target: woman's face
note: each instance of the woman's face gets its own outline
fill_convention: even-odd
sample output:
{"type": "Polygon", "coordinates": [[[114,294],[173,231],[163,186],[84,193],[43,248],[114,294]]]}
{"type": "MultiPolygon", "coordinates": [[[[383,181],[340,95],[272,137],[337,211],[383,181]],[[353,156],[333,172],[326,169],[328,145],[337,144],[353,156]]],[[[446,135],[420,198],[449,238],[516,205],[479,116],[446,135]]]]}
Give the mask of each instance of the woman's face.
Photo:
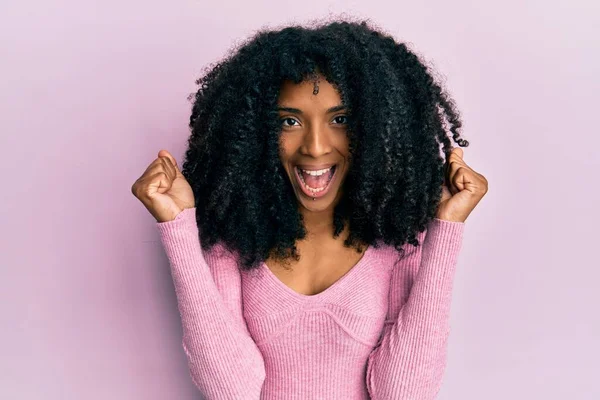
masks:
{"type": "Polygon", "coordinates": [[[318,84],[318,94],[312,94],[316,89],[314,82],[310,80],[297,84],[287,81],[282,85],[278,101],[280,121],[282,125],[282,131],[280,139],[280,159],[291,182],[300,205],[310,211],[323,211],[331,208],[340,200],[342,184],[349,168],[349,140],[347,136],[347,116],[345,108],[341,104],[341,99],[335,88],[320,74],[318,84]]]}

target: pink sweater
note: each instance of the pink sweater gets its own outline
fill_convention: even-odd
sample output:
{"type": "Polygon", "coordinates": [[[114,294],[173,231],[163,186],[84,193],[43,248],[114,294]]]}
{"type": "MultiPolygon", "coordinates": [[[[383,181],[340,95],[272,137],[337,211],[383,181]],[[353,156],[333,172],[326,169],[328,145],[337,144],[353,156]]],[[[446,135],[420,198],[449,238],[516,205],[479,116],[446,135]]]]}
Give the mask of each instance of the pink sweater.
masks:
{"type": "Polygon", "coordinates": [[[184,209],[173,221],[156,223],[170,265],[183,327],[182,346],[187,356],[190,376],[206,399],[323,399],[332,400],[367,399],[380,400],[403,399],[434,399],[441,386],[446,360],[452,286],[465,223],[435,219],[418,237],[423,246],[404,245],[408,255],[394,266],[398,252],[391,246],[369,247],[354,267],[325,291],[311,296],[300,294],[283,284],[263,262],[259,270],[243,272],[237,268],[234,257],[220,243],[206,253],[201,249],[194,208],[184,209]]]}

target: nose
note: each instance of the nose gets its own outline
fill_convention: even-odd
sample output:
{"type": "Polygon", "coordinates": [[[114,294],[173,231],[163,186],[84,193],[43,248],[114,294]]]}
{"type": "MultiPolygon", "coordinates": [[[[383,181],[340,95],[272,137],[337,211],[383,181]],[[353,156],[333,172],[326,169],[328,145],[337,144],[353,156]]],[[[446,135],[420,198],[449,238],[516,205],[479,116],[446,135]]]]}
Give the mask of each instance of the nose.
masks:
{"type": "Polygon", "coordinates": [[[332,150],[330,134],[327,129],[322,127],[317,124],[313,124],[305,133],[300,151],[303,154],[311,156],[313,158],[318,158],[331,152],[332,150]]]}

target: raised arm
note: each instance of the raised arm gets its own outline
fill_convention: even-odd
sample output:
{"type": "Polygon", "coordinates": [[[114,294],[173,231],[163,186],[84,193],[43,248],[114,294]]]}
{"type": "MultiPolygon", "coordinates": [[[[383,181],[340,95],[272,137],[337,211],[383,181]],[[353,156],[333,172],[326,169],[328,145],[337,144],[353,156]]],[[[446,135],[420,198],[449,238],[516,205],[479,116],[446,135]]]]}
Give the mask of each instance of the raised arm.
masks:
{"type": "Polygon", "coordinates": [[[461,247],[464,223],[448,221],[435,218],[429,225],[427,230],[418,236],[424,239],[419,247],[407,246],[407,256],[394,267],[390,290],[390,298],[387,321],[379,344],[371,353],[367,362],[366,384],[372,400],[393,399],[397,400],[406,399],[415,400],[434,399],[440,389],[446,364],[447,344],[450,328],[449,324],[452,287],[458,255],[461,247]]]}
{"type": "Polygon", "coordinates": [[[210,253],[209,264],[201,249],[195,215],[195,208],[185,208],[174,220],[156,223],[165,251],[170,263],[183,330],[182,346],[187,356],[190,374],[194,382],[206,399],[259,399],[265,376],[264,362],[261,353],[248,332],[242,313],[241,292],[241,275],[233,260],[210,253]]]}

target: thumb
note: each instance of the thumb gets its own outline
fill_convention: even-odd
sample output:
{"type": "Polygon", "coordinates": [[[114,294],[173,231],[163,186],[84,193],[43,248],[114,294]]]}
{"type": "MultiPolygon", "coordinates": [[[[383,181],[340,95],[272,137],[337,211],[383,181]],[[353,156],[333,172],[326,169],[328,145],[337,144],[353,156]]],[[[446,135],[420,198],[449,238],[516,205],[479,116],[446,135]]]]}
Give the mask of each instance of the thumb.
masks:
{"type": "Polygon", "coordinates": [[[165,157],[169,158],[169,159],[175,168],[178,177],[182,175],[180,170],[177,164],[177,162],[175,158],[171,153],[166,150],[163,149],[159,151],[158,156],[161,157],[165,157]]]}

